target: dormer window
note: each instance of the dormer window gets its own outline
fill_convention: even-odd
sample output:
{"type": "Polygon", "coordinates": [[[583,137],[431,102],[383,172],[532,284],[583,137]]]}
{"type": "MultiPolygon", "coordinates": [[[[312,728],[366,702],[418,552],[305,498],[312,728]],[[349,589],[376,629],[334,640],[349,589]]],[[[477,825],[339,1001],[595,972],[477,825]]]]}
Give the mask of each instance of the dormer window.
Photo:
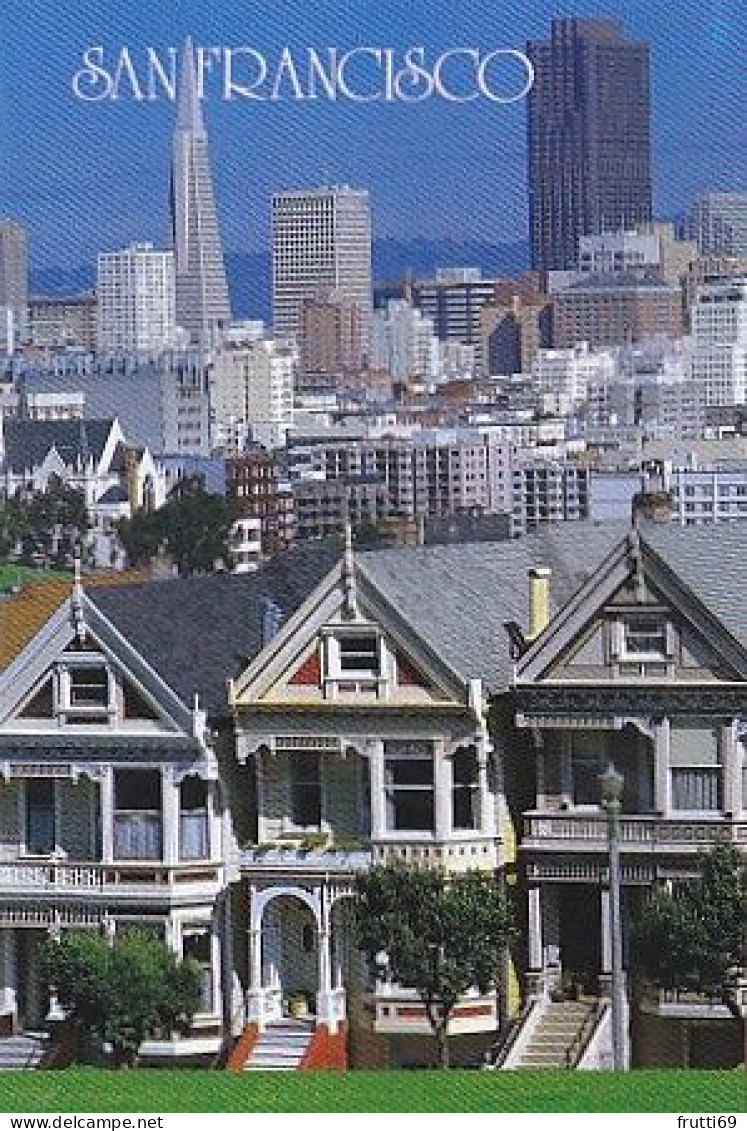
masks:
{"type": "Polygon", "coordinates": [[[624,619],[622,627],[622,659],[643,660],[647,659],[666,660],[668,654],[667,624],[663,618],[654,614],[629,615],[624,619]]]}
{"type": "Polygon", "coordinates": [[[364,624],[334,626],[328,633],[326,639],[324,677],[326,691],[334,696],[348,692],[369,693],[379,696],[386,695],[388,667],[383,639],[373,626],[364,624]]]}
{"type": "Polygon", "coordinates": [[[114,678],[102,657],[95,654],[85,656],[77,654],[59,667],[57,687],[57,710],[63,721],[72,724],[80,724],[105,721],[116,713],[116,699],[114,678]]]}

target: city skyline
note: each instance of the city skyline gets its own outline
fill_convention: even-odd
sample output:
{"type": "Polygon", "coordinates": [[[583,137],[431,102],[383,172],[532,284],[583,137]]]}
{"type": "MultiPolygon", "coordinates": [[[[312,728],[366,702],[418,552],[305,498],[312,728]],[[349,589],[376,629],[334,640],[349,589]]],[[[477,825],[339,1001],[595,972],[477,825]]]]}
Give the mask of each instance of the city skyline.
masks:
{"type": "MultiPolygon", "coordinates": [[[[241,21],[220,2],[209,15],[190,3],[182,5],[179,20],[154,12],[134,14],[118,1],[77,5],[75,20],[60,25],[59,12],[44,3],[32,18],[17,5],[9,16],[14,58],[0,58],[0,123],[3,159],[13,170],[0,189],[0,215],[11,215],[29,225],[31,261],[35,268],[92,263],[96,253],[143,239],[168,247],[168,139],[173,127],[174,107],[168,103],[83,104],[76,100],[68,84],[89,43],[179,44],[189,32],[199,42],[251,42],[270,49],[282,43],[422,42],[431,49],[444,49],[468,41],[480,46],[524,49],[528,40],[544,37],[557,10],[544,0],[527,13],[511,3],[497,15],[472,2],[456,11],[415,3],[404,13],[385,3],[373,13],[354,3],[345,14],[324,3],[311,16],[292,3],[254,20],[251,8],[241,21]],[[28,65],[33,35],[36,82],[22,84],[18,59],[28,65]]],[[[444,104],[361,106],[346,104],[225,104],[208,101],[203,108],[211,141],[213,176],[225,251],[253,253],[269,248],[270,198],[274,191],[344,182],[371,191],[375,236],[380,239],[423,238],[495,244],[526,239],[526,105],[444,104]]],[[[652,42],[654,205],[657,216],[685,211],[699,191],[709,188],[740,190],[746,177],[738,109],[745,81],[739,74],[735,14],[723,3],[709,4],[707,20],[702,6],[691,2],[675,12],[661,3],[628,5],[623,14],[585,1],[569,6],[568,15],[619,15],[627,36],[652,42]],[[702,64],[697,68],[685,65],[696,27],[702,64]]]]}

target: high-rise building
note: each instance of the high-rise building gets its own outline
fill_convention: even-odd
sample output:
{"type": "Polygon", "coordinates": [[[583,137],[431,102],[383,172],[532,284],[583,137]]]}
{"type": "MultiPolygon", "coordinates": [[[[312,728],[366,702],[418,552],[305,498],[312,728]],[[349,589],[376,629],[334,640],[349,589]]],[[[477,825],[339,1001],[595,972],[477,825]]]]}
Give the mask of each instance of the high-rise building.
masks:
{"type": "Polygon", "coordinates": [[[705,284],[701,289],[691,313],[693,343],[691,357],[691,378],[705,389],[706,405],[742,405],[747,403],[747,277],[705,284]]]}
{"type": "Polygon", "coordinates": [[[174,260],[173,252],[154,249],[151,243],[136,243],[119,251],[98,254],[96,298],[97,304],[97,351],[101,354],[158,353],[173,346],[175,337],[174,260]]]}
{"type": "Polygon", "coordinates": [[[5,346],[6,333],[13,344],[26,336],[28,312],[28,243],[26,227],[14,220],[0,220],[0,333],[5,346]]]}
{"type": "Polygon", "coordinates": [[[187,39],[182,52],[178,86],[178,106],[172,153],[171,200],[176,282],[176,323],[188,332],[192,341],[209,342],[217,330],[231,322],[231,309],[209,161],[208,141],[202,114],[192,41],[187,39]]]}
{"type": "Polygon", "coordinates": [[[272,201],[273,327],[276,334],[297,336],[300,344],[304,303],[330,291],[336,292],[339,301],[358,310],[362,354],[367,357],[370,341],[372,305],[370,200],[368,192],[343,186],[275,193],[272,201]]]}
{"type": "Polygon", "coordinates": [[[567,269],[576,265],[579,236],[634,228],[651,219],[649,44],[626,40],[619,22],[613,19],[561,19],[553,20],[550,40],[529,42],[528,51],[536,76],[528,101],[528,176],[532,265],[536,270],[567,269]]]}
{"type": "Polygon", "coordinates": [[[690,217],[690,235],[697,243],[700,253],[704,255],[721,255],[734,257],[747,255],[747,194],[708,192],[699,197],[695,204],[690,217]]]}
{"type": "Polygon", "coordinates": [[[496,297],[495,280],[483,278],[479,268],[470,267],[452,268],[437,268],[434,279],[416,281],[411,285],[412,301],[433,322],[435,335],[442,342],[454,342],[474,347],[474,367],[479,370],[481,363],[481,312],[486,303],[492,302],[496,297]]]}

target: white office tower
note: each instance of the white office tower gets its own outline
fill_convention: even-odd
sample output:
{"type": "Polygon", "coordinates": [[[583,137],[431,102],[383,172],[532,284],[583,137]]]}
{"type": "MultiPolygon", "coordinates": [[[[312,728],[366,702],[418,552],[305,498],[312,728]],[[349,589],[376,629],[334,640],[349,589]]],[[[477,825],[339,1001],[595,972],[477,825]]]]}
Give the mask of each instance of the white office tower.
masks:
{"type": "Polygon", "coordinates": [[[315,190],[279,192],[272,197],[273,330],[278,335],[300,335],[304,302],[321,294],[336,290],[341,301],[356,307],[360,313],[362,353],[366,358],[369,352],[372,310],[371,231],[370,201],[368,192],[343,186],[333,186],[315,190]]]}
{"type": "Polygon", "coordinates": [[[700,289],[692,314],[692,331],[691,378],[704,388],[706,405],[745,405],[747,386],[747,277],[708,283],[700,289]]]}
{"type": "Polygon", "coordinates": [[[97,352],[103,354],[158,353],[173,346],[176,332],[175,315],[174,258],[171,251],[156,250],[151,243],[136,243],[123,250],[99,254],[97,264],[97,352]]]}
{"type": "Polygon", "coordinates": [[[187,39],[182,51],[177,94],[177,119],[173,139],[172,159],[171,200],[176,279],[176,323],[185,330],[193,342],[209,344],[216,338],[218,330],[230,323],[231,315],[229,295],[210,169],[208,142],[202,114],[194,53],[191,40],[187,39]]]}
{"type": "Polygon", "coordinates": [[[214,353],[209,372],[210,397],[214,428],[214,447],[220,447],[229,455],[238,455],[249,442],[256,442],[269,449],[283,446],[288,432],[293,424],[293,389],[299,354],[293,341],[264,338],[235,345],[224,345],[214,353]]]}

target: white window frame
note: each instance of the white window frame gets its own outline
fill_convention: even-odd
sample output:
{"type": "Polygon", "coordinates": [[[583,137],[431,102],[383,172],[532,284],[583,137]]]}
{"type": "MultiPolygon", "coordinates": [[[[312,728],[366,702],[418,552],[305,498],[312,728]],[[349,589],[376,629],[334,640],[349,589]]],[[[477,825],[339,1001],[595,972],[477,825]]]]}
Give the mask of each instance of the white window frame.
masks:
{"type": "Polygon", "coordinates": [[[58,663],[55,682],[55,715],[65,721],[69,715],[77,719],[96,721],[105,718],[110,721],[117,716],[117,688],[113,672],[105,657],[99,653],[71,653],[58,663]],[[106,674],[107,684],[107,702],[103,704],[87,703],[77,704],[73,701],[74,673],[92,669],[103,669],[106,674]]]}

